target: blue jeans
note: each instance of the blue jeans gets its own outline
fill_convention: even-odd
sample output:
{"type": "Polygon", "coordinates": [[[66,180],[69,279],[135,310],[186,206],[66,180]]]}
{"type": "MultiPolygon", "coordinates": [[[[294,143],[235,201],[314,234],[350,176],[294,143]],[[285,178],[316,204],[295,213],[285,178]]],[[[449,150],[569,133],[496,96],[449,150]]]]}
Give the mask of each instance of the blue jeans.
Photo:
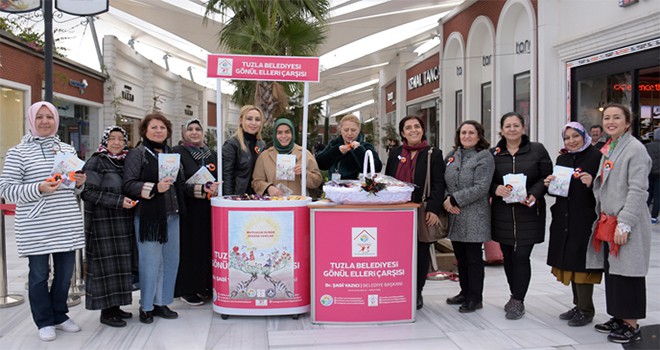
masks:
{"type": "Polygon", "coordinates": [[[140,295],[140,304],[144,311],[152,311],[155,304],[160,306],[171,304],[174,299],[174,291],[179,262],[179,215],[169,215],[167,218],[167,233],[168,239],[166,243],[152,242],[150,241],[140,242],[139,237],[139,232],[140,219],[138,215],[134,219],[139,259],[140,295]]]}
{"type": "Polygon", "coordinates": [[[38,328],[60,324],[68,319],[67,312],[68,314],[67,298],[72,276],[75,259],[75,251],[52,253],[53,259],[54,276],[50,291],[48,287],[49,272],[50,268],[49,263],[49,258],[51,254],[35,255],[28,256],[29,263],[28,286],[28,294],[33,320],[38,328]]]}

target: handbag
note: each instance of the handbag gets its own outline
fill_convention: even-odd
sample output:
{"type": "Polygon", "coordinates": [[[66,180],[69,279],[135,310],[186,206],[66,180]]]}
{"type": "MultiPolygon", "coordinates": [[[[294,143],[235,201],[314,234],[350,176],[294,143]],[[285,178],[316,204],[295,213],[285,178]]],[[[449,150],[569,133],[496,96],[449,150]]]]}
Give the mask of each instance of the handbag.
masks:
{"type": "Polygon", "coordinates": [[[429,243],[435,242],[448,236],[449,231],[448,216],[444,209],[441,209],[440,213],[438,213],[439,222],[435,225],[427,225],[425,220],[426,216],[426,212],[427,200],[430,195],[430,180],[431,158],[433,148],[431,147],[428,152],[427,169],[425,181],[422,198],[418,211],[418,240],[422,242],[429,243]]]}

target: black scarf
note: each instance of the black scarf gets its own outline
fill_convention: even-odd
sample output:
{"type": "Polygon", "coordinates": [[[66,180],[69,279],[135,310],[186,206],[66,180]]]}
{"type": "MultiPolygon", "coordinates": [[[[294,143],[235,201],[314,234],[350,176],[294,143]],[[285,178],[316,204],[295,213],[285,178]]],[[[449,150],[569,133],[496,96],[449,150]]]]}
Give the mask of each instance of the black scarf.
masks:
{"type": "Polygon", "coordinates": [[[171,151],[165,143],[156,143],[144,137],[143,144],[145,148],[142,175],[142,180],[146,182],[151,182],[155,184],[152,193],[156,194],[150,199],[142,199],[140,204],[140,217],[139,238],[140,242],[153,242],[157,241],[162,244],[168,242],[167,221],[167,216],[164,193],[159,193],[156,188],[158,181],[158,153],[155,149],[161,149],[163,153],[168,153],[171,151]]]}

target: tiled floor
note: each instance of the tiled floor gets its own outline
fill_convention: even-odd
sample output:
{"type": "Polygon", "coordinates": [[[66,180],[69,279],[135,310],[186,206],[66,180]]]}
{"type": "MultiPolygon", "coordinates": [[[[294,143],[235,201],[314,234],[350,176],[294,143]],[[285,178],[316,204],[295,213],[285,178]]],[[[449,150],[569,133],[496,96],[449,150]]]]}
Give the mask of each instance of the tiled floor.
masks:
{"type": "MultiPolygon", "coordinates": [[[[569,327],[556,316],[572,307],[570,288],[555,281],[545,263],[547,245],[537,245],[533,253],[533,278],[526,302],[527,312],[523,319],[515,321],[505,320],[502,308],[509,295],[502,266],[487,267],[484,296],[484,309],[472,314],[459,314],[455,306],[446,305],[444,299],[459,292],[458,283],[450,281],[428,281],[424,293],[425,307],[416,315],[416,323],[389,325],[351,326],[312,325],[308,314],[295,320],[288,316],[262,317],[243,317],[233,316],[225,320],[213,312],[210,305],[191,307],[177,300],[172,307],[181,314],[177,320],[156,319],[152,325],[141,324],[135,315],[126,328],[111,328],[99,323],[99,313],[84,309],[84,303],[71,308],[69,316],[82,326],[82,331],[74,334],[59,333],[56,341],[47,343],[40,341],[31,318],[27,301],[19,306],[0,309],[0,349],[61,349],[65,350],[86,349],[224,349],[435,349],[565,349],[594,350],[621,349],[622,346],[607,342],[606,336],[595,331],[591,325],[578,328],[569,327]]],[[[647,278],[648,304],[647,318],[639,323],[643,326],[660,323],[660,302],[657,297],[660,283],[660,226],[654,226],[651,269],[647,278]]],[[[24,287],[27,277],[27,261],[17,257],[13,233],[13,222],[8,218],[7,252],[8,288],[10,293],[19,293],[27,297],[24,287]]],[[[594,295],[597,311],[595,322],[603,322],[609,318],[605,313],[604,286],[598,285],[594,295]]],[[[133,305],[124,309],[137,314],[138,305],[136,292],[133,305]]]]}

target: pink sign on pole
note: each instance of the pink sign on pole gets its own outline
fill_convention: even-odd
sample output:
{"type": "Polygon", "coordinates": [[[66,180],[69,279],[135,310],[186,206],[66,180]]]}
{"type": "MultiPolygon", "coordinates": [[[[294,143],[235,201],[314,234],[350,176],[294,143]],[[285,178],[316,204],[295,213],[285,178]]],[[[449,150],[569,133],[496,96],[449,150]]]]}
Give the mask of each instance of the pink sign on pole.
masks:
{"type": "Polygon", "coordinates": [[[416,214],[414,207],[406,210],[360,209],[336,209],[311,209],[312,223],[312,323],[371,323],[410,322],[414,320],[415,261],[416,238],[414,234],[416,214]]]}
{"type": "Polygon", "coordinates": [[[245,55],[213,54],[209,54],[207,61],[207,77],[240,80],[290,81],[309,82],[318,82],[320,77],[319,70],[319,57],[271,56],[245,55]]]}

